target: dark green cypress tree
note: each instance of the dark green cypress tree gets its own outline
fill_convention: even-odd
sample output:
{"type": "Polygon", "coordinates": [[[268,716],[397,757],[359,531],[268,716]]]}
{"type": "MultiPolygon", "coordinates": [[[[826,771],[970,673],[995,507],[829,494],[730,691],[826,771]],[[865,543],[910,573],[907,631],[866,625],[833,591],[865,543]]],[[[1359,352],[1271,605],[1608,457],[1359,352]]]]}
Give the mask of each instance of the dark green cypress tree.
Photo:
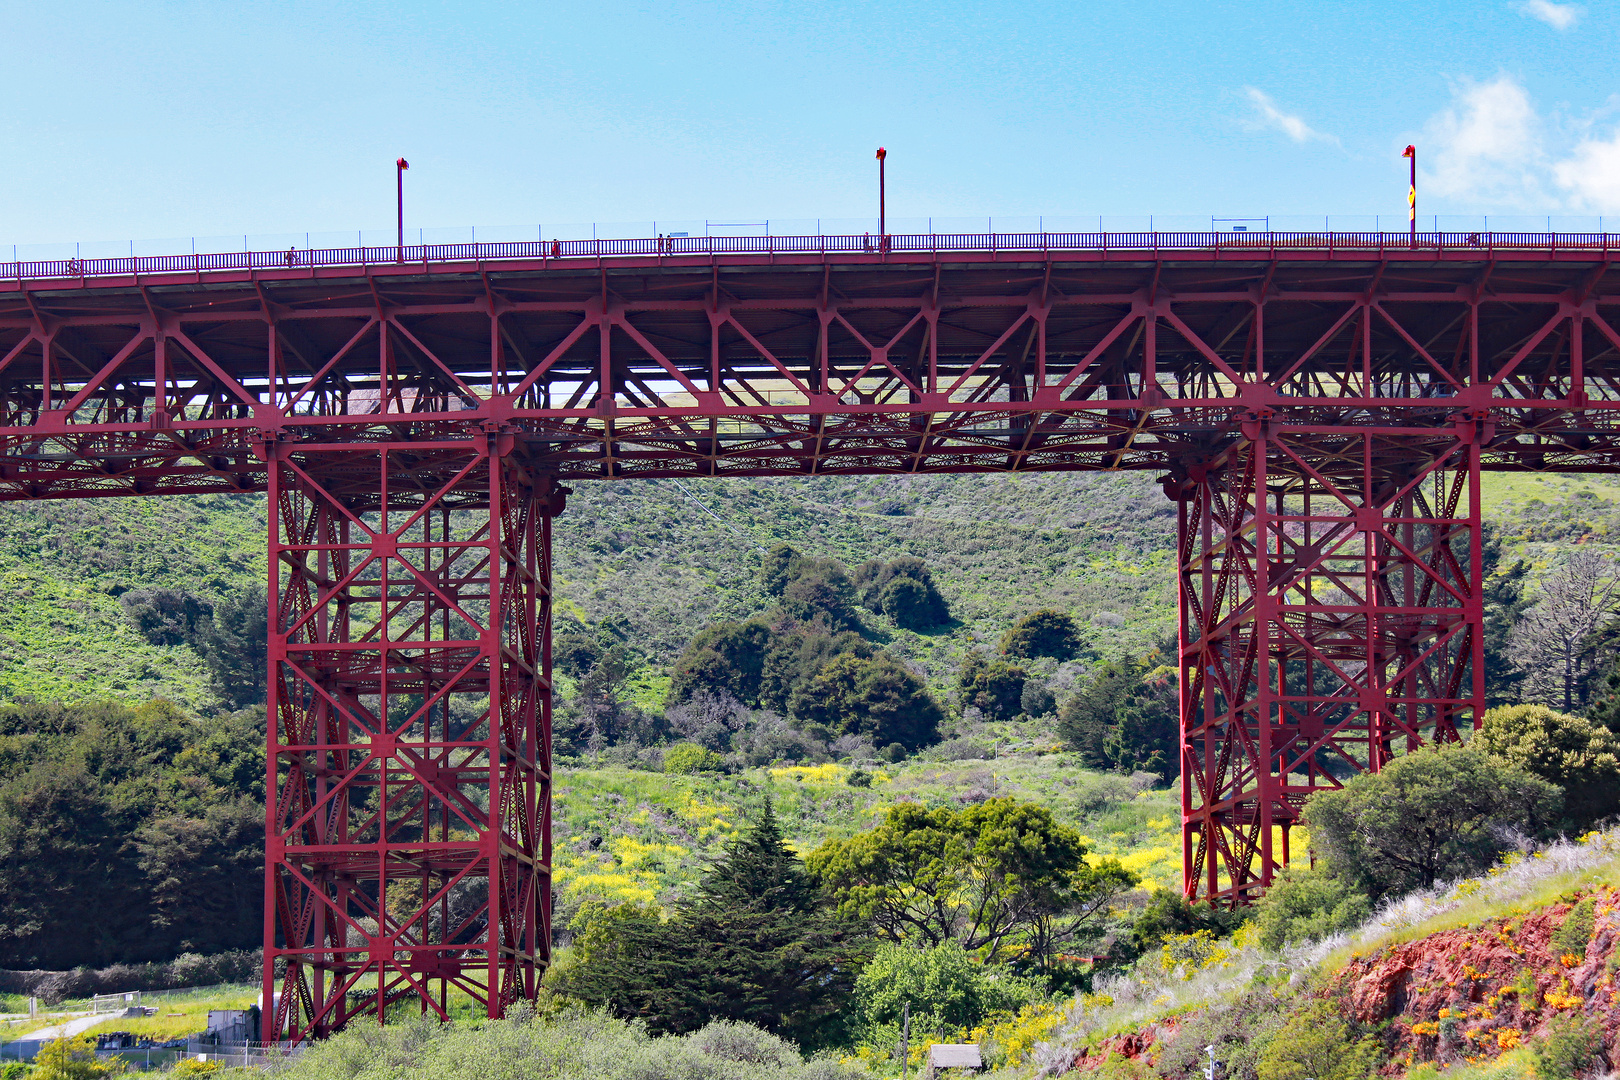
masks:
{"type": "Polygon", "coordinates": [[[615,913],[612,933],[599,935],[605,947],[590,950],[557,989],[626,1016],[643,1018],[654,1033],[688,1032],[716,1019],[748,1022],[809,1044],[824,1041],[867,956],[870,946],[863,928],[828,912],[801,859],[786,845],[772,807],[768,802],[756,822],[733,839],[701,884],[697,895],[665,923],[643,912],[615,913]]]}

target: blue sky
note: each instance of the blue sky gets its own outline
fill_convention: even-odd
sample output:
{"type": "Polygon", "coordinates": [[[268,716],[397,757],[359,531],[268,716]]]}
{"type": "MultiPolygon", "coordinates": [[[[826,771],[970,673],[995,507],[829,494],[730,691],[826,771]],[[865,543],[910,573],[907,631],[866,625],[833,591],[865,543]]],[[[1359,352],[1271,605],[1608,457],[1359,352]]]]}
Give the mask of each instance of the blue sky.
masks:
{"type": "Polygon", "coordinates": [[[1620,16],[1610,4],[1537,1],[1319,3],[1071,2],[513,3],[91,3],[2,0],[8,107],[0,111],[0,242],[11,244],[384,229],[393,222],[393,158],[408,156],[408,226],[531,226],[537,223],[759,221],[859,221],[875,214],[875,147],[888,146],[890,220],[1159,215],[1382,215],[1392,225],[1404,216],[1406,142],[1419,144],[1425,215],[1620,215],[1620,16]]]}

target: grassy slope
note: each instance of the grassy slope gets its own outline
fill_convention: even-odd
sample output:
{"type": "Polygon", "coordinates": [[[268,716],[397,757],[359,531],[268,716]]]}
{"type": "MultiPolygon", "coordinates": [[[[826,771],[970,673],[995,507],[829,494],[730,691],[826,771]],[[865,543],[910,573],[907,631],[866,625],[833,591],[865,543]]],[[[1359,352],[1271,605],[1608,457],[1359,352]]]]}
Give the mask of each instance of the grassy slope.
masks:
{"type": "MultiPolygon", "coordinates": [[[[825,839],[846,836],[873,825],[888,807],[901,800],[956,807],[985,797],[1008,795],[1046,805],[1059,819],[1082,830],[1096,855],[1116,855],[1151,883],[1170,886],[1180,872],[1176,795],[1170,790],[1149,791],[1104,807],[1091,795],[1100,778],[1081,769],[1071,754],[1040,752],[1034,747],[990,760],[939,762],[916,760],[881,770],[870,788],[853,787],[845,782],[850,770],[834,764],[751,770],[738,776],[672,776],[614,768],[560,770],[557,783],[554,864],[561,901],[559,923],[587,899],[669,904],[697,881],[732,831],[769,796],[792,846],[806,853],[825,839]]],[[[994,731],[1012,725],[988,725],[994,731]]]]}

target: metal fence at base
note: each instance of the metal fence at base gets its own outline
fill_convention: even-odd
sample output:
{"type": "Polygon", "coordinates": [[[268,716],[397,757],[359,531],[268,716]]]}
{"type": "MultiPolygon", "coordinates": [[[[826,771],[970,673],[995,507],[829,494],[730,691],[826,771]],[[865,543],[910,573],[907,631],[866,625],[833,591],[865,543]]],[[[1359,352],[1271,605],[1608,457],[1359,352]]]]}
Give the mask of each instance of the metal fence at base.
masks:
{"type": "Polygon", "coordinates": [[[256,1067],[284,1062],[299,1056],[307,1048],[303,1045],[295,1046],[288,1043],[269,1043],[259,1042],[237,1043],[215,1043],[192,1039],[178,1056],[209,1062],[217,1062],[226,1067],[256,1067]]]}

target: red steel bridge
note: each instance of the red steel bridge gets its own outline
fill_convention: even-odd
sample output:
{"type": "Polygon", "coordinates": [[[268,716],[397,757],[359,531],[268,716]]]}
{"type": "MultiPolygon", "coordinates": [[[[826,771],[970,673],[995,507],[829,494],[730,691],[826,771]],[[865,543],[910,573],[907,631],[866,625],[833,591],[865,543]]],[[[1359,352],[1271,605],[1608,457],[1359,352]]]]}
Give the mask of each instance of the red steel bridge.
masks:
{"type": "Polygon", "coordinates": [[[1620,235],[1226,233],[648,239],[277,252],[0,265],[0,500],[268,491],[270,612],[265,917],[266,1039],[301,1040],[405,1000],[442,1015],[449,992],[471,994],[491,1016],[534,994],[550,955],[550,529],[573,483],[605,478],[1151,469],[1178,506],[1184,885],[1189,897],[1236,904],[1262,891],[1289,856],[1289,830],[1308,794],[1479,722],[1482,706],[1480,479],[1483,470],[1620,471],[1620,285],[1611,273],[1620,235]]]}

